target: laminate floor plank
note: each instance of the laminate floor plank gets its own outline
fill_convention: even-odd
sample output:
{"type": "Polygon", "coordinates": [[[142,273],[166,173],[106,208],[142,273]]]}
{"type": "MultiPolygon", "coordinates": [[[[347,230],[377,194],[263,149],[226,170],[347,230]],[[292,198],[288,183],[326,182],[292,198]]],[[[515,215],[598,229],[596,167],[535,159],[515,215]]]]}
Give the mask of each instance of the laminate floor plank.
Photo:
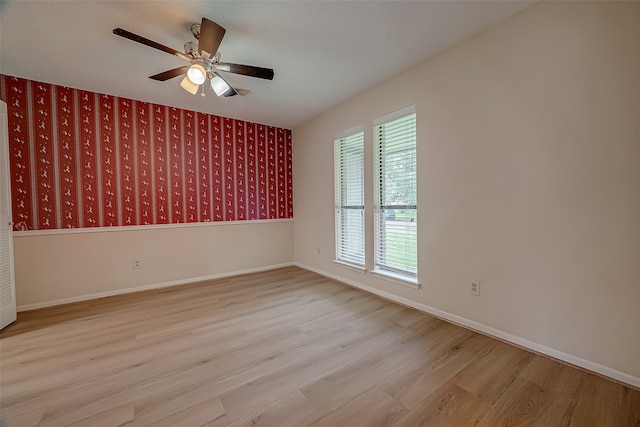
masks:
{"type": "Polygon", "coordinates": [[[93,427],[106,427],[132,425],[134,420],[134,411],[133,406],[129,404],[110,409],[82,419],[72,423],[67,423],[61,424],[59,420],[57,420],[52,423],[44,422],[39,425],[46,426],[46,425],[55,426],[64,425],[72,427],[92,426],[93,427]]]}
{"type": "Polygon", "coordinates": [[[302,388],[303,393],[322,414],[326,414],[348,401],[353,397],[380,383],[384,380],[411,363],[424,357],[426,344],[423,337],[434,328],[426,321],[421,329],[411,330],[407,328],[402,333],[398,333],[397,339],[388,345],[371,352],[364,356],[302,388]]]}
{"type": "Polygon", "coordinates": [[[199,426],[207,424],[214,424],[220,421],[226,421],[226,415],[225,410],[218,397],[214,397],[195,404],[188,404],[182,409],[175,412],[168,416],[150,423],[146,423],[143,421],[139,424],[136,419],[136,424],[146,426],[163,427],[173,427],[182,425],[187,426],[199,426]]]}
{"type": "Polygon", "coordinates": [[[474,414],[479,407],[480,403],[480,399],[467,391],[459,387],[451,382],[447,382],[430,394],[397,422],[393,427],[416,427],[420,426],[429,427],[470,426],[476,425],[477,421],[474,417],[474,414]]]}
{"type": "Polygon", "coordinates": [[[245,417],[231,424],[230,427],[270,427],[274,426],[283,427],[291,427],[308,426],[323,416],[309,402],[300,391],[296,391],[269,405],[261,410],[259,415],[245,417]]]}
{"type": "Polygon", "coordinates": [[[318,379],[348,364],[351,360],[359,358],[371,351],[371,345],[375,348],[389,344],[392,340],[391,336],[381,333],[374,335],[364,336],[352,330],[347,329],[348,333],[334,333],[330,340],[325,340],[322,345],[310,344],[302,357],[283,365],[278,369],[254,381],[245,384],[229,393],[222,395],[222,401],[231,417],[236,418],[244,413],[250,413],[318,379]]]}
{"type": "Polygon", "coordinates": [[[314,427],[331,427],[346,426],[353,427],[368,426],[385,427],[393,425],[408,412],[407,408],[387,394],[376,387],[372,387],[352,399],[334,410],[311,425],[314,427]]]}
{"type": "Polygon", "coordinates": [[[570,426],[640,426],[640,392],[575,368],[479,334],[296,267],[286,267],[275,270],[105,298],[20,313],[17,321],[0,332],[0,423],[3,427],[58,426],[234,426],[482,426],[513,425],[570,426]]]}
{"type": "Polygon", "coordinates": [[[26,412],[20,413],[10,418],[6,417],[5,414],[0,411],[0,419],[4,421],[8,426],[14,426],[31,427],[39,425],[45,410],[46,409],[42,408],[37,409],[26,412]]]}
{"type": "Polygon", "coordinates": [[[388,393],[410,409],[414,408],[427,396],[449,381],[476,358],[490,351],[496,342],[490,339],[463,329],[457,329],[454,325],[444,324],[443,328],[437,329],[437,335],[432,341],[433,351],[427,353],[422,358],[415,361],[393,375],[382,381],[379,386],[388,393]]]}
{"type": "Polygon", "coordinates": [[[532,382],[518,378],[506,391],[504,396],[496,402],[482,419],[477,427],[504,426],[514,425],[525,426],[535,426],[542,425],[550,427],[565,425],[566,420],[557,418],[552,415],[565,413],[570,404],[571,398],[567,396],[560,398],[541,386],[532,382]]]}
{"type": "Polygon", "coordinates": [[[572,410],[569,426],[580,426],[588,424],[609,427],[628,425],[636,426],[640,425],[640,418],[638,414],[637,397],[628,400],[629,393],[634,395],[638,392],[633,392],[621,385],[593,375],[587,375],[575,394],[576,405],[572,410]]]}

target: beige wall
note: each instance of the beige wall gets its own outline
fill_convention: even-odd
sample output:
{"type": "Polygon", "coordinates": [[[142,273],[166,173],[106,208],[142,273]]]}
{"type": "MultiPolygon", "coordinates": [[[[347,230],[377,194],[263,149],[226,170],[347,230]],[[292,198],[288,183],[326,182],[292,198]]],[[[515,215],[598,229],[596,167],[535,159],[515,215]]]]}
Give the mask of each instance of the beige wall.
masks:
{"type": "MultiPolygon", "coordinates": [[[[294,262],[334,277],[636,385],[640,384],[640,135],[640,3],[542,2],[454,48],[294,129],[294,262]],[[417,108],[419,235],[419,276],[423,287],[418,291],[334,264],[332,136],[359,123],[365,125],[367,217],[367,236],[372,236],[372,119],[415,102],[417,108]],[[467,294],[471,279],[481,280],[481,298],[467,294]]],[[[372,241],[367,240],[368,268],[372,266],[372,241]]]]}
{"type": "Polygon", "coordinates": [[[97,232],[82,230],[71,232],[14,232],[14,244],[17,302],[19,309],[31,308],[159,286],[184,283],[195,280],[263,269],[292,263],[293,222],[289,220],[271,220],[266,221],[203,224],[197,225],[125,227],[97,232]],[[135,257],[141,261],[142,268],[134,270],[132,262],[135,257]]]}

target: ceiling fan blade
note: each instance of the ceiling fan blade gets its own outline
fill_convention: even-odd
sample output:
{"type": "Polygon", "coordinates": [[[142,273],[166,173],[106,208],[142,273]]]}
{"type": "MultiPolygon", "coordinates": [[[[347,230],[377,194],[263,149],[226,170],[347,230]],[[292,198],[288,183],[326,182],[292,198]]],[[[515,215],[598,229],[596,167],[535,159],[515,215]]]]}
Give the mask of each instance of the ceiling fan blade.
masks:
{"type": "Polygon", "coordinates": [[[190,60],[185,54],[181,52],[151,40],[128,31],[121,28],[113,28],[113,33],[119,36],[156,49],[179,57],[186,60],[190,60]]]}
{"type": "Polygon", "coordinates": [[[219,70],[248,76],[270,80],[273,80],[274,76],[274,70],[272,69],[253,66],[223,62],[215,63],[215,68],[219,70]]]}
{"type": "Polygon", "coordinates": [[[155,75],[148,77],[154,80],[161,81],[165,81],[178,76],[185,74],[189,68],[188,66],[179,67],[174,69],[159,73],[155,75]]]}
{"type": "Polygon", "coordinates": [[[225,29],[216,23],[204,17],[202,19],[199,36],[198,50],[201,55],[204,50],[212,57],[216,54],[224,36],[226,31],[225,29]]]}

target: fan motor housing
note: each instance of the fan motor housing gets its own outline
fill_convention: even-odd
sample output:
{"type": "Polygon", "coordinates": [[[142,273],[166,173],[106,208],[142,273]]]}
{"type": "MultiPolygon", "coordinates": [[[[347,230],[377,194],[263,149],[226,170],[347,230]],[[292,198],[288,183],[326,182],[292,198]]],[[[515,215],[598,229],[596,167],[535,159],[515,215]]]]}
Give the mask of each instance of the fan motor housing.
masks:
{"type": "Polygon", "coordinates": [[[185,53],[193,58],[195,58],[199,57],[198,48],[198,42],[196,41],[192,41],[184,44],[184,49],[185,53]]]}
{"type": "Polygon", "coordinates": [[[197,24],[197,23],[191,25],[190,29],[194,37],[198,40],[199,40],[200,31],[201,27],[201,24],[197,24]]]}

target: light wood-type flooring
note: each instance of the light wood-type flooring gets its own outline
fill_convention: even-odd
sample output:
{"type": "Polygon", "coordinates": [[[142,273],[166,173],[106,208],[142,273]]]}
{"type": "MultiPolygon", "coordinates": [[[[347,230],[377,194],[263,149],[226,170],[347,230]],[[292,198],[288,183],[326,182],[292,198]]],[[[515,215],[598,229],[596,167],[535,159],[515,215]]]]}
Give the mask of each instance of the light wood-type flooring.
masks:
{"type": "Polygon", "coordinates": [[[282,426],[502,426],[640,426],[640,392],[388,301],[296,267],[287,268],[194,284],[101,299],[18,314],[18,321],[0,333],[1,381],[1,413],[6,426],[282,426]]]}

